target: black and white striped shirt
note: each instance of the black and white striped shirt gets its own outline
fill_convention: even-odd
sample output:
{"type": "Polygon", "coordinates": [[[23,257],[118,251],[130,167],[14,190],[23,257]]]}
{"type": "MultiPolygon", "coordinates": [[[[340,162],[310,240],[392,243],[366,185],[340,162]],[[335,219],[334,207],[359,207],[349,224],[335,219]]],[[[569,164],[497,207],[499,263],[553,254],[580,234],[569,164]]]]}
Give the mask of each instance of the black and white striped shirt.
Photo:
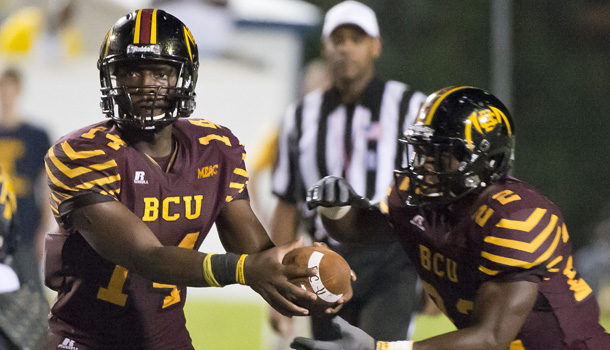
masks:
{"type": "Polygon", "coordinates": [[[385,81],[375,78],[367,86],[362,96],[356,103],[348,105],[342,104],[337,90],[333,88],[327,91],[317,90],[306,95],[301,102],[290,107],[283,121],[279,137],[279,151],[276,166],[273,173],[272,192],[282,200],[299,205],[304,202],[306,189],[325,176],[334,175],[346,178],[356,192],[377,203],[384,197],[393,177],[393,171],[402,159],[402,154],[398,139],[407,126],[413,122],[420,107],[426,97],[422,92],[412,90],[407,84],[395,81],[385,81]]]}

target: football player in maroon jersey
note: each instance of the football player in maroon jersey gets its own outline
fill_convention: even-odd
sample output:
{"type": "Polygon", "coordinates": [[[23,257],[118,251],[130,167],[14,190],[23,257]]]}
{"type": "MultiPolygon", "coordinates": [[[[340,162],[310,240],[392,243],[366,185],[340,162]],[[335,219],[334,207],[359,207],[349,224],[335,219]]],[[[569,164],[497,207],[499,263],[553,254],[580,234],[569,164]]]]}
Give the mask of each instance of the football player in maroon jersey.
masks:
{"type": "Polygon", "coordinates": [[[45,159],[51,195],[51,206],[59,226],[57,232],[47,234],[45,252],[45,284],[58,293],[51,312],[48,349],[192,349],[183,311],[187,286],[216,287],[237,283],[248,285],[281,313],[289,316],[307,314],[307,310],[296,305],[300,298],[315,299],[315,295],[293,285],[289,279],[314,275],[309,269],[284,266],[281,261],[284,254],[301,242],[275,247],[249,206],[244,148],[229,129],[203,119],[186,119],[194,110],[198,63],[197,45],[189,30],[180,20],[162,10],[144,9],[125,15],[111,28],[102,44],[98,63],[102,92],[102,108],[108,120],[79,129],[59,139],[50,149],[45,159]],[[227,254],[202,253],[197,251],[214,223],[227,254]]]}
{"type": "Polygon", "coordinates": [[[414,343],[409,341],[391,342],[375,339],[341,319],[335,319],[343,338],[332,342],[322,342],[297,337],[291,346],[296,349],[337,349],[494,350],[518,349],[537,350],[609,349],[610,337],[599,323],[599,309],[591,289],[574,268],[568,232],[560,211],[553,203],[524,183],[508,175],[513,161],[515,126],[507,109],[497,98],[480,89],[463,86],[444,88],[430,95],[421,109],[416,121],[402,138],[407,155],[402,169],[396,171],[394,184],[389,190],[388,197],[377,206],[371,206],[353,191],[342,178],[330,177],[322,180],[308,190],[308,204],[312,207],[319,206],[326,227],[335,238],[342,241],[372,242],[381,239],[398,239],[417,268],[425,290],[439,308],[456,326],[458,330],[414,343]],[[378,235],[361,235],[375,229],[378,235]]]}

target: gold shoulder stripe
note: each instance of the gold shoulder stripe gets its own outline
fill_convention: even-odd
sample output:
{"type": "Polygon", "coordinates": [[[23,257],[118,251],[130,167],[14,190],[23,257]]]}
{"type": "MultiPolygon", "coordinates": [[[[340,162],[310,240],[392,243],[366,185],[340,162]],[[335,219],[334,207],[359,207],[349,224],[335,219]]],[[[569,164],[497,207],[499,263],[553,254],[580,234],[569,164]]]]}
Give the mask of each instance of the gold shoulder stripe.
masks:
{"type": "Polygon", "coordinates": [[[552,214],[549,224],[543,229],[541,233],[536,236],[531,242],[525,242],[514,240],[501,238],[490,236],[485,237],[484,241],[488,243],[493,244],[499,246],[506,247],[532,253],[536,251],[547,239],[553,231],[557,223],[558,217],[552,214]]]}
{"type": "Polygon", "coordinates": [[[100,194],[105,195],[109,195],[113,197],[118,197],[116,196],[120,194],[120,188],[116,190],[104,191],[103,189],[100,193],[100,194]]]}
{"type": "Polygon", "coordinates": [[[248,177],[248,174],[245,170],[240,168],[236,168],[234,171],[235,174],[245,177],[248,177]]]}
{"type": "MultiPolygon", "coordinates": [[[[114,167],[118,164],[113,160],[112,160],[99,164],[93,164],[89,167],[79,167],[71,169],[64,164],[55,156],[53,148],[49,149],[49,158],[52,162],[57,168],[57,169],[70,178],[73,178],[90,172],[93,170],[102,170],[114,167]]],[[[72,159],[87,158],[80,152],[74,152],[68,144],[64,142],[62,145],[62,149],[65,143],[64,150],[68,156],[72,159]],[[76,158],[71,157],[73,154],[76,158]]]]}
{"type": "Polygon", "coordinates": [[[387,214],[389,213],[389,208],[387,204],[387,197],[383,199],[382,199],[379,204],[380,204],[380,208],[382,212],[382,213],[387,214]]]}
{"type": "Polygon", "coordinates": [[[499,272],[500,271],[494,270],[492,270],[485,267],[481,265],[479,266],[479,270],[488,275],[493,276],[497,275],[499,272]]]}
{"type": "Polygon", "coordinates": [[[59,203],[65,200],[69,199],[73,197],[73,195],[54,191],[51,192],[51,197],[55,203],[56,202],[59,203]]]}
{"type": "Polygon", "coordinates": [[[496,226],[498,227],[517,230],[526,232],[530,232],[540,221],[547,211],[546,209],[538,208],[524,221],[504,219],[500,220],[496,226]]]}
{"type": "Polygon", "coordinates": [[[520,267],[527,269],[537,265],[550,258],[553,253],[556,249],[561,235],[561,230],[558,228],[553,241],[549,248],[534,261],[530,262],[520,260],[496,255],[483,251],[481,254],[482,257],[496,263],[509,266],[520,267]]]}
{"type": "Polygon", "coordinates": [[[92,181],[79,184],[79,185],[75,188],[80,190],[84,189],[88,189],[92,188],[97,185],[101,186],[119,181],[120,181],[121,177],[120,174],[116,174],[118,175],[96,179],[92,181]]]}
{"type": "Polygon", "coordinates": [[[189,120],[190,123],[197,126],[215,129],[219,129],[221,128],[220,125],[214,123],[208,120],[204,120],[198,119],[200,120],[189,120]]]}
{"type": "Polygon", "coordinates": [[[48,164],[45,163],[46,172],[49,179],[54,185],[62,189],[75,192],[77,191],[77,189],[69,187],[63,183],[53,175],[49,168],[48,164]]]}
{"type": "Polygon", "coordinates": [[[551,272],[559,272],[559,268],[555,268],[554,266],[563,260],[563,258],[562,256],[558,256],[546,266],[548,271],[551,272]]]}
{"type": "Polygon", "coordinates": [[[97,149],[99,150],[76,151],[71,147],[67,141],[66,141],[61,144],[62,149],[66,155],[67,156],[71,159],[73,160],[80,159],[87,159],[96,156],[105,154],[106,153],[102,150],[97,149]]]}
{"type": "Polygon", "coordinates": [[[246,184],[234,182],[230,182],[229,187],[230,188],[238,189],[242,189],[245,185],[246,184]]]}
{"type": "Polygon", "coordinates": [[[224,143],[228,146],[231,146],[231,142],[227,136],[222,136],[214,134],[213,134],[203,137],[199,138],[199,142],[203,145],[207,145],[211,142],[209,141],[215,140],[220,141],[224,143]]]}
{"type": "Polygon", "coordinates": [[[562,239],[564,243],[568,243],[567,242],[569,238],[569,236],[565,222],[562,226],[562,239]]]}

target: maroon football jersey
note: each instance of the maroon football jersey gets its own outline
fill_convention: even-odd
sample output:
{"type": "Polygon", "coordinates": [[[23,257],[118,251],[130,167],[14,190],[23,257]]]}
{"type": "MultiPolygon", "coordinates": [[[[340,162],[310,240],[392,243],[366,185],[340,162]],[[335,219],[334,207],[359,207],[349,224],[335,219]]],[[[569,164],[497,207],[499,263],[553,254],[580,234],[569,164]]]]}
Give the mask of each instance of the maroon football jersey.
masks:
{"type": "Polygon", "coordinates": [[[460,201],[446,213],[405,206],[403,199],[407,197],[400,185],[408,186],[408,181],[393,188],[382,208],[419,273],[426,291],[445,315],[460,329],[470,326],[474,299],[477,290],[482,283],[488,281],[530,281],[538,284],[538,297],[534,307],[510,349],[546,350],[551,349],[606,349],[610,337],[599,323],[599,308],[590,288],[574,269],[568,232],[560,211],[553,203],[520,181],[510,178],[486,189],[476,199],[460,201]]]}
{"type": "Polygon", "coordinates": [[[57,141],[45,158],[51,195],[51,205],[60,228],[57,233],[46,235],[45,283],[59,294],[52,308],[51,329],[84,347],[103,348],[192,349],[191,341],[186,328],[183,310],[187,287],[155,283],[108,261],[96,253],[66,219],[66,215],[77,207],[91,203],[85,199],[93,193],[100,194],[111,200],[119,201],[141,219],[155,234],[162,244],[197,250],[224,206],[233,199],[247,196],[246,185],[248,179],[245,167],[245,149],[228,129],[205,120],[181,119],[173,123],[173,135],[176,145],[170,170],[166,172],[150,157],[126,144],[111,121],[98,123],[71,133],[57,141]]]}

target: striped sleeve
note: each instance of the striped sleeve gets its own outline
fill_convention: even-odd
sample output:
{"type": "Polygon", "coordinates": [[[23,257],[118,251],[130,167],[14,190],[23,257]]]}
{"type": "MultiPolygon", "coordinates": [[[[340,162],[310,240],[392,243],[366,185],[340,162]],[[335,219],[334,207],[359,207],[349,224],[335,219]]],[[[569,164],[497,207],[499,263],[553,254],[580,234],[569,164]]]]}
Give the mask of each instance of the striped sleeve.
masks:
{"type": "Polygon", "coordinates": [[[481,252],[479,271],[488,276],[496,276],[503,273],[516,272],[521,274],[525,273],[540,275],[544,273],[547,265],[560,256],[559,247],[567,241],[568,234],[560,217],[550,209],[537,207],[522,209],[503,216],[498,220],[490,220],[486,223],[486,216],[492,216],[494,211],[488,207],[475,215],[477,223],[488,225],[487,229],[489,233],[484,237],[483,248],[481,252]]]}
{"type": "Polygon", "coordinates": [[[230,202],[236,199],[248,199],[248,193],[246,189],[249,179],[245,163],[246,153],[243,144],[239,144],[239,147],[235,150],[241,154],[241,160],[233,169],[232,176],[231,174],[230,179],[228,193],[225,199],[226,202],[230,202]]]}
{"type": "MultiPolygon", "coordinates": [[[[223,177],[228,179],[227,186],[223,200],[227,203],[237,199],[248,199],[247,185],[249,178],[245,163],[246,155],[245,146],[239,142],[239,139],[227,128],[205,119],[189,119],[188,123],[195,127],[187,128],[183,131],[187,133],[185,137],[198,139],[198,147],[204,146],[209,149],[207,157],[218,159],[218,161],[224,163],[219,169],[224,169],[223,177]]],[[[200,148],[195,148],[193,152],[200,155],[204,154],[200,148]]]]}
{"type": "Polygon", "coordinates": [[[50,148],[45,157],[45,165],[49,184],[51,191],[51,207],[57,221],[61,223],[61,215],[59,207],[63,202],[88,193],[96,193],[110,197],[114,200],[118,200],[117,196],[120,192],[121,177],[117,170],[117,162],[107,155],[106,151],[90,146],[94,143],[81,142],[74,139],[67,139],[57,143],[50,148]]]}

